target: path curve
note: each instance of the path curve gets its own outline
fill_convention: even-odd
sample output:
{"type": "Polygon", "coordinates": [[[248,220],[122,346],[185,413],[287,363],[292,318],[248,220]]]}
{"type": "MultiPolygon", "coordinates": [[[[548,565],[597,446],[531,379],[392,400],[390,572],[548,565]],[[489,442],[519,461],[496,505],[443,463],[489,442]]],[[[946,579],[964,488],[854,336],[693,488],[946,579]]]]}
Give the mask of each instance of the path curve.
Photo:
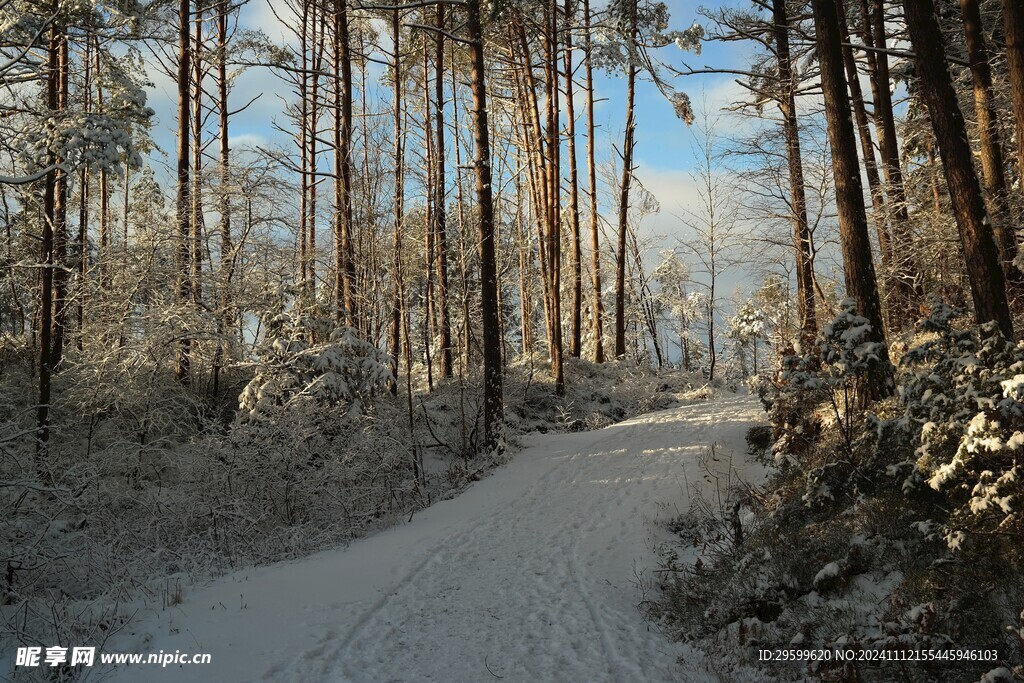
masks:
{"type": "MultiPolygon", "coordinates": [[[[733,454],[732,465],[742,472],[745,430],[764,416],[754,398],[730,397],[653,413],[594,432],[530,437],[512,462],[458,496],[418,513],[412,522],[308,559],[241,571],[185,596],[183,604],[139,623],[135,639],[140,652],[209,652],[214,663],[182,667],[124,666],[114,676],[122,681],[290,681],[405,682],[550,681],[707,681],[697,653],[668,642],[645,623],[638,611],[635,577],[655,567],[649,544],[662,503],[685,508],[688,484],[702,480],[697,458],[711,441],[723,443],[733,454]]],[[[747,465],[749,478],[761,473],[747,465]]]]}

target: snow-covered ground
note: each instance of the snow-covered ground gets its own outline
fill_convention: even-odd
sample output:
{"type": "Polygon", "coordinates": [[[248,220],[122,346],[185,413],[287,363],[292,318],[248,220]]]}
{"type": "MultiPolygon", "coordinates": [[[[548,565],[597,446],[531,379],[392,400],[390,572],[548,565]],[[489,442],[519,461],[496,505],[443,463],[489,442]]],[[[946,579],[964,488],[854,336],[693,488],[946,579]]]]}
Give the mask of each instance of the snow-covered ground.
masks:
{"type": "Polygon", "coordinates": [[[199,589],[185,591],[181,604],[140,617],[103,649],[113,651],[211,653],[212,664],[183,666],[123,665],[114,674],[115,681],[436,681],[448,683],[487,681],[712,681],[698,654],[668,641],[644,621],[637,607],[636,577],[656,567],[650,543],[662,502],[685,510],[688,486],[704,481],[697,457],[710,442],[722,442],[734,455],[732,464],[749,478],[759,478],[760,467],[744,464],[744,433],[763,414],[755,398],[730,397],[653,413],[594,432],[530,437],[513,461],[452,500],[437,503],[407,523],[340,548],[302,560],[241,571],[199,589]]]}

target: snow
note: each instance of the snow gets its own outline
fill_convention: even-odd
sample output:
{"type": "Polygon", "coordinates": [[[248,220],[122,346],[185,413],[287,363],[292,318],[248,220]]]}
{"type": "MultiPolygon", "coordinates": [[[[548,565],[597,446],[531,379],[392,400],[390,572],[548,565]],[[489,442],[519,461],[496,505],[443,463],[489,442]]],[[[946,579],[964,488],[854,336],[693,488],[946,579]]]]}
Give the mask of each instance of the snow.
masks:
{"type": "Polygon", "coordinates": [[[598,431],[529,437],[513,461],[451,500],[434,504],[403,525],[308,559],[244,570],[184,594],[182,603],[163,610],[158,603],[107,644],[103,651],[211,653],[212,664],[165,668],[122,666],[112,681],[191,681],[489,681],[640,681],[709,680],[699,652],[669,641],[641,618],[636,581],[656,565],[651,538],[662,532],[654,522],[663,503],[686,509],[689,484],[702,481],[697,455],[713,441],[733,450],[740,477],[761,478],[761,466],[743,463],[745,431],[764,416],[755,398],[729,397],[645,415],[598,431]]]}
{"type": "Polygon", "coordinates": [[[831,562],[826,565],[817,573],[812,581],[813,585],[817,586],[821,583],[838,577],[840,573],[839,563],[831,562]]]}
{"type": "Polygon", "coordinates": [[[980,679],[979,683],[1008,683],[1015,680],[1013,673],[1005,667],[999,667],[988,672],[980,679]]]}

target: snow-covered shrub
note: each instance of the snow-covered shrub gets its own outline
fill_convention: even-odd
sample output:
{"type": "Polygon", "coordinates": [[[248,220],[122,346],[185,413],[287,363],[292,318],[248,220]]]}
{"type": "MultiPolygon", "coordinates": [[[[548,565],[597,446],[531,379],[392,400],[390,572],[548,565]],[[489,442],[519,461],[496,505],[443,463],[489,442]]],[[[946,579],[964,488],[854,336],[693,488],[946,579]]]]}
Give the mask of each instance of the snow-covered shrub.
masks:
{"type": "Polygon", "coordinates": [[[670,408],[682,402],[708,400],[714,393],[697,374],[680,371],[660,372],[627,359],[599,364],[580,358],[565,358],[566,397],[555,396],[547,359],[534,355],[521,357],[508,365],[505,383],[505,411],[510,433],[541,432],[600,428],[645,412],[670,408]]]}
{"type": "Polygon", "coordinates": [[[225,495],[256,502],[255,509],[268,512],[271,527],[323,524],[330,518],[348,528],[359,528],[390,510],[403,509],[421,477],[407,430],[395,430],[397,404],[375,404],[371,397],[393,380],[389,356],[358,336],[355,330],[339,325],[322,310],[285,304],[282,296],[276,309],[267,315],[265,337],[256,345],[257,363],[255,374],[239,396],[240,418],[221,445],[217,455],[224,471],[225,495]],[[381,421],[374,409],[389,416],[381,421]]]}
{"type": "Polygon", "coordinates": [[[737,374],[740,380],[745,381],[749,378],[757,377],[765,365],[764,350],[759,349],[759,341],[765,337],[765,316],[762,310],[756,307],[756,302],[752,299],[747,301],[737,310],[735,315],[727,319],[728,328],[725,336],[730,342],[731,352],[727,358],[727,369],[737,374]]]}
{"type": "Polygon", "coordinates": [[[868,393],[863,384],[881,376],[889,377],[891,368],[884,344],[871,341],[871,326],[867,319],[857,314],[854,299],[845,299],[840,302],[838,315],[822,330],[821,351],[822,367],[825,371],[831,388],[830,399],[834,417],[849,448],[853,437],[854,422],[863,415],[860,409],[867,403],[868,393]]]}
{"type": "Polygon", "coordinates": [[[947,450],[954,447],[965,425],[975,413],[971,406],[964,405],[956,401],[956,377],[961,374],[963,362],[972,363],[978,348],[977,330],[965,323],[966,311],[936,302],[930,315],[918,323],[919,343],[908,351],[901,360],[902,370],[898,391],[909,419],[921,426],[921,442],[917,455],[924,456],[931,450],[947,450]]]}
{"type": "Polygon", "coordinates": [[[845,304],[837,321],[823,330],[820,355],[788,356],[765,399],[775,432],[774,470],[744,545],[724,551],[684,533],[674,554],[665,553],[665,596],[654,612],[679,637],[693,639],[735,665],[760,665],[744,646],[751,641],[897,649],[1000,648],[999,663],[962,661],[897,668],[890,663],[846,663],[842,670],[825,665],[768,665],[775,673],[791,678],[880,681],[976,680],[994,671],[1024,676],[1024,651],[1015,630],[1024,600],[1024,534],[1022,477],[1024,473],[1024,347],[1007,341],[994,324],[973,325],[962,310],[936,302],[900,360],[896,396],[861,409],[854,395],[858,378],[883,358],[866,338],[864,325],[845,304]],[[808,435],[806,423],[817,417],[817,431],[808,435]]]}
{"type": "Polygon", "coordinates": [[[747,445],[747,454],[753,456],[760,462],[764,462],[773,442],[772,435],[772,431],[770,425],[756,425],[748,430],[745,437],[747,445]]]}
{"type": "Polygon", "coordinates": [[[776,466],[796,465],[803,454],[807,452],[814,442],[820,429],[819,421],[813,412],[814,406],[823,401],[829,386],[817,370],[817,361],[814,357],[791,354],[781,357],[781,367],[773,386],[760,394],[774,430],[775,442],[772,448],[772,456],[776,466]]]}
{"type": "Polygon", "coordinates": [[[850,499],[876,486],[878,477],[885,474],[891,449],[877,448],[877,442],[882,435],[892,436],[894,425],[874,414],[893,410],[890,400],[872,405],[873,412],[864,411],[864,381],[887,372],[889,361],[882,344],[870,340],[870,324],[856,313],[854,300],[841,301],[837,317],[823,328],[817,347],[803,354],[784,356],[777,383],[763,395],[777,437],[772,452],[776,466],[794,466],[800,473],[801,501],[810,507],[842,499],[850,499]]]}
{"type": "Polygon", "coordinates": [[[390,403],[371,406],[356,414],[340,403],[333,406],[303,401],[265,411],[263,419],[241,422],[214,444],[218,491],[217,497],[223,501],[238,501],[253,519],[261,520],[255,529],[264,538],[274,538],[288,528],[333,529],[333,542],[355,535],[386,515],[404,511],[418,494],[421,481],[408,430],[394,428],[399,421],[398,406],[390,403]]]}
{"type": "Polygon", "coordinates": [[[832,376],[843,380],[864,375],[888,362],[884,347],[881,343],[870,341],[871,328],[868,320],[856,313],[856,302],[852,299],[845,299],[839,305],[840,309],[835,319],[824,327],[822,334],[822,360],[831,370],[832,376]]]}
{"type": "Polygon", "coordinates": [[[930,337],[907,352],[904,361],[908,371],[901,385],[901,395],[918,441],[906,486],[910,490],[924,485],[940,494],[951,513],[934,532],[940,533],[950,548],[957,551],[972,539],[991,547],[1000,546],[1018,558],[1024,548],[1024,469],[1020,463],[1024,457],[1024,345],[1007,341],[993,322],[974,327],[963,323],[964,312],[939,304],[919,328],[930,337]]]}
{"type": "Polygon", "coordinates": [[[375,390],[383,388],[393,379],[388,355],[360,338],[354,329],[336,325],[327,315],[282,307],[268,316],[266,336],[257,347],[258,363],[256,373],[239,398],[240,407],[253,419],[275,407],[285,407],[293,403],[308,400],[327,405],[342,403],[355,404],[375,390]]]}
{"type": "Polygon", "coordinates": [[[87,425],[84,448],[85,457],[116,442],[138,445],[140,451],[155,451],[189,436],[199,428],[201,408],[200,398],[176,382],[169,382],[177,351],[174,332],[166,327],[153,325],[144,336],[128,337],[121,346],[108,349],[92,347],[83,352],[70,350],[65,354],[64,367],[57,380],[59,389],[54,407],[57,421],[82,421],[87,425]]]}

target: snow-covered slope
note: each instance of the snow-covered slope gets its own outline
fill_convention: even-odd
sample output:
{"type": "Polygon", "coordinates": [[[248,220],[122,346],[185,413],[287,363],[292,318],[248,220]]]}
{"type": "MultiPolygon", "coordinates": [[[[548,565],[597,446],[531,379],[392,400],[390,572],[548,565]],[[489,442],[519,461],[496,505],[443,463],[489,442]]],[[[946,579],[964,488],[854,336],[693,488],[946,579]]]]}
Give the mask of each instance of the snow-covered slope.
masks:
{"type": "MultiPolygon", "coordinates": [[[[734,454],[733,465],[743,469],[744,431],[763,414],[754,398],[734,397],[654,413],[594,432],[533,437],[512,462],[452,500],[441,502],[417,514],[411,522],[309,559],[242,571],[184,595],[183,603],[135,622],[105,650],[211,653],[213,664],[160,668],[153,665],[121,666],[114,676],[116,681],[488,681],[663,681],[708,679],[696,654],[668,641],[646,624],[637,608],[636,575],[654,567],[649,541],[661,501],[685,509],[688,485],[702,480],[696,457],[711,441],[723,442],[734,454]],[[688,662],[685,672],[676,661],[684,653],[688,662]]],[[[760,470],[748,464],[747,478],[760,476],[760,470]]]]}

